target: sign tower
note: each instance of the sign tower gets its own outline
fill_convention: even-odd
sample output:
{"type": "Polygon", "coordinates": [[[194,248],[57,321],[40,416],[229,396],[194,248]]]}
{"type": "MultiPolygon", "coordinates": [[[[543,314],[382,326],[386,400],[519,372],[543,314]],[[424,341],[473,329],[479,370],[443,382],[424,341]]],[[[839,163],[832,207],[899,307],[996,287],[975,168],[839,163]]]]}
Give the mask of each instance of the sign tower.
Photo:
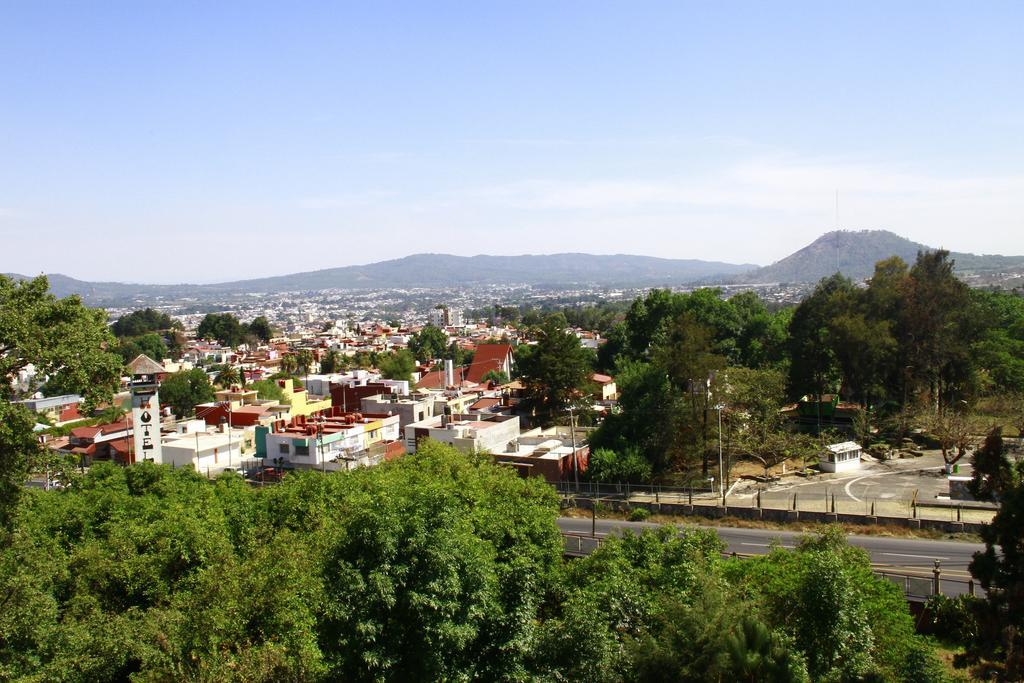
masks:
{"type": "Polygon", "coordinates": [[[160,409],[158,395],[158,375],[164,371],[162,366],[145,355],[138,355],[128,366],[131,377],[130,391],[132,400],[133,438],[133,462],[151,461],[158,464],[162,463],[160,428],[160,409]]]}

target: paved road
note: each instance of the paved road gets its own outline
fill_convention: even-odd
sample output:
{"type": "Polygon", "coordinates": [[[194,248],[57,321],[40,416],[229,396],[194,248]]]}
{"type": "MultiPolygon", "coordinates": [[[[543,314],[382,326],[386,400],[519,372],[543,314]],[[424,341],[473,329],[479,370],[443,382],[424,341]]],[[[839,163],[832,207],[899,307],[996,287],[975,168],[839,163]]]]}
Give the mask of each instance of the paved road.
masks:
{"type": "MultiPolygon", "coordinates": [[[[985,545],[967,542],[852,535],[847,537],[850,544],[867,549],[873,564],[890,566],[894,569],[917,572],[930,571],[933,567],[935,559],[940,559],[944,577],[968,579],[967,567],[975,552],[983,549],[985,545]]],[[[714,528],[728,545],[727,551],[748,554],[765,554],[774,540],[780,541],[783,547],[793,547],[804,534],[771,529],[757,529],[679,525],[683,528],[714,528]]],[[[657,528],[658,524],[598,519],[597,524],[598,535],[617,534],[627,529],[637,532],[645,528],[657,528]]],[[[591,530],[590,519],[561,517],[557,521],[563,532],[589,534],[591,530]]]]}

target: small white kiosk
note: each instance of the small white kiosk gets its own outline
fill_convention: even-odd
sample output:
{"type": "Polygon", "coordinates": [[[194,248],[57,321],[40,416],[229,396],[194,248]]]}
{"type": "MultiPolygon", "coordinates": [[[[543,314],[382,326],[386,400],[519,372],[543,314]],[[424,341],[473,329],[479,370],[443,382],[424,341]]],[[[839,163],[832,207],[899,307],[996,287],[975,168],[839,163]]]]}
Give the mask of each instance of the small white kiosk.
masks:
{"type": "Polygon", "coordinates": [[[860,469],[862,448],[858,443],[850,441],[829,445],[820,457],[819,466],[823,472],[842,472],[860,469]]]}

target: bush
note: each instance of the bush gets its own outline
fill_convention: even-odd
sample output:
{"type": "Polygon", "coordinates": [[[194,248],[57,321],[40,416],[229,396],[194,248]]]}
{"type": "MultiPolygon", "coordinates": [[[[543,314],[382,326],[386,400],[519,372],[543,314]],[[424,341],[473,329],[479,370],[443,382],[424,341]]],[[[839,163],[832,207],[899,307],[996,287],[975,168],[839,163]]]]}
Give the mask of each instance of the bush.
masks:
{"type": "Polygon", "coordinates": [[[629,448],[620,453],[609,449],[601,448],[594,451],[591,455],[587,472],[591,481],[606,483],[642,483],[650,480],[652,469],[650,464],[636,448],[629,448]]]}
{"type": "Polygon", "coordinates": [[[638,507],[630,510],[628,517],[629,521],[639,522],[648,520],[652,513],[646,508],[638,507]]]}
{"type": "Polygon", "coordinates": [[[939,638],[962,644],[968,643],[974,640],[978,630],[973,606],[980,600],[968,595],[963,595],[953,598],[942,595],[935,595],[930,598],[926,604],[927,613],[931,615],[930,632],[939,638]]]}

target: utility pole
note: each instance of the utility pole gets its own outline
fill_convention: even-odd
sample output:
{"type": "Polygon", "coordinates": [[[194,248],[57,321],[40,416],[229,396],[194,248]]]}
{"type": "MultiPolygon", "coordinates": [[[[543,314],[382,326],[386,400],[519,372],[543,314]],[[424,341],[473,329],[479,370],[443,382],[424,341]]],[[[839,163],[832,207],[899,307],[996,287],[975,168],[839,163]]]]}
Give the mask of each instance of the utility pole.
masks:
{"type": "Polygon", "coordinates": [[[724,505],[725,499],[724,476],[722,437],[722,404],[717,404],[716,407],[718,411],[718,429],[719,451],[719,478],[721,495],[724,505]]]}
{"type": "Polygon", "coordinates": [[[229,393],[228,400],[228,425],[227,423],[228,431],[228,445],[229,449],[228,453],[229,457],[229,469],[233,466],[232,453],[232,436],[231,432],[232,410],[232,403],[229,393]]]}
{"type": "Polygon", "coordinates": [[[323,429],[324,419],[322,415],[319,415],[317,419],[318,431],[318,444],[320,459],[321,460],[322,474],[325,474],[326,470],[325,465],[325,461],[323,449],[323,429]]]}
{"type": "Polygon", "coordinates": [[[575,434],[573,409],[570,407],[568,411],[570,416],[571,441],[573,450],[574,478],[575,488],[578,493],[579,489],[579,466],[578,457],[575,434]]]}

